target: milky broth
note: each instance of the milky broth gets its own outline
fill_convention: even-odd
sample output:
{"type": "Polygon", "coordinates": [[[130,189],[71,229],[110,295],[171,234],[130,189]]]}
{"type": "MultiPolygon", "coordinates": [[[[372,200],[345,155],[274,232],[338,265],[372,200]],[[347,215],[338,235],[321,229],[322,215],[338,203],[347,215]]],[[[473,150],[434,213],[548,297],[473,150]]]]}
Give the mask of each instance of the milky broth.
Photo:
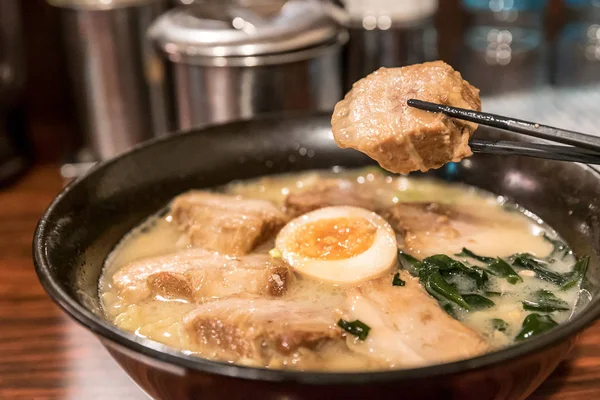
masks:
{"type": "MultiPolygon", "coordinates": [[[[318,171],[263,177],[253,180],[234,182],[219,190],[249,198],[269,200],[281,207],[287,194],[307,188],[323,179],[347,179],[375,194],[379,206],[389,206],[401,202],[424,202],[429,201],[453,204],[498,221],[495,233],[475,236],[468,249],[483,256],[506,257],[516,253],[529,253],[540,258],[547,257],[554,247],[541,234],[556,238],[556,233],[529,214],[506,204],[506,199],[460,184],[450,184],[435,180],[387,175],[374,167],[353,171],[318,171]]],[[[129,262],[147,257],[167,254],[181,249],[180,234],[168,210],[151,217],[125,237],[108,258],[99,284],[101,300],[106,317],[120,328],[138,335],[179,349],[188,354],[196,354],[191,340],[182,328],[182,320],[196,305],[184,300],[170,300],[158,297],[130,303],[121,297],[111,283],[113,275],[129,262]]],[[[567,291],[560,291],[552,284],[537,278],[528,271],[521,271],[522,283],[511,285],[506,280],[491,276],[486,290],[502,294],[491,298],[496,304],[491,308],[468,312],[456,307],[456,318],[485,337],[493,349],[511,344],[524,319],[530,312],[523,309],[521,301],[532,298],[533,293],[541,289],[549,290],[569,304],[572,310],[580,288],[575,287],[567,291]],[[495,317],[508,322],[508,329],[503,332],[494,329],[489,322],[495,317]]],[[[266,365],[273,368],[282,367],[337,370],[376,369],[386,367],[362,355],[354,354],[332,345],[321,349],[316,362],[307,367],[296,363],[294,357],[284,360],[281,365],[266,365]]],[[[284,298],[313,302],[331,308],[339,307],[344,297],[344,290],[331,285],[300,278],[289,289],[284,298]]],[[[549,265],[552,270],[562,273],[569,272],[576,259],[569,252],[564,258],[558,258],[549,265]]],[[[461,249],[446,248],[442,246],[434,251],[472,265],[483,266],[482,262],[455,256],[461,249]]],[[[552,318],[559,323],[569,318],[571,311],[551,312],[552,318]]],[[[273,240],[260,246],[255,252],[267,253],[273,246],[273,240]]],[[[253,365],[251,360],[225,360],[253,365]]],[[[420,259],[431,254],[411,254],[420,259]]],[[[203,357],[211,358],[211,354],[203,353],[203,357]]],[[[462,282],[456,282],[458,288],[462,282]]]]}

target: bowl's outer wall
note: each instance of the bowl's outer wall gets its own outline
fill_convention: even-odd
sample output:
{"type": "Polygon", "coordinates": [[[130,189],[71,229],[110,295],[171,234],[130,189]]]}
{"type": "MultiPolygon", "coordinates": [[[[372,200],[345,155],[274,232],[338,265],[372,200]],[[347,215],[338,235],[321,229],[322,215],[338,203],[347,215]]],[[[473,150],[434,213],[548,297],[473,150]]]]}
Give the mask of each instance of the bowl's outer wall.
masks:
{"type": "Polygon", "coordinates": [[[302,400],[361,399],[476,400],[523,400],[540,385],[566,356],[574,343],[576,337],[571,337],[539,352],[525,355],[514,361],[496,364],[491,367],[433,378],[422,378],[385,383],[356,385],[350,384],[335,384],[309,385],[290,382],[281,382],[277,383],[236,378],[175,368],[141,354],[133,352],[112,342],[103,340],[103,344],[118,363],[148,395],[155,399],[171,400],[196,399],[302,400]]]}
{"type": "MultiPolygon", "coordinates": [[[[58,278],[60,289],[94,312],[99,313],[97,284],[103,262],[109,252],[127,232],[149,215],[163,207],[172,197],[186,190],[224,184],[232,180],[290,171],[340,166],[351,167],[369,164],[370,160],[358,152],[339,149],[332,139],[327,115],[312,115],[234,123],[172,138],[145,146],[98,168],[62,195],[42,221],[34,246],[39,248],[36,260],[41,281],[48,290],[49,284],[48,272],[41,272],[40,264],[48,264],[50,275],[58,278]]],[[[429,380],[404,380],[386,384],[360,385],[349,384],[328,387],[255,381],[218,376],[189,369],[182,374],[159,368],[150,358],[103,339],[112,354],[140,385],[156,398],[283,398],[354,397],[382,392],[395,397],[411,393],[410,398],[519,399],[531,393],[565,356],[574,342],[570,335],[538,352],[524,355],[518,360],[429,380]]],[[[509,197],[538,215],[558,231],[578,254],[591,254],[592,258],[585,286],[595,299],[600,283],[598,256],[600,249],[600,187],[598,175],[587,167],[576,164],[507,156],[474,156],[461,164],[453,164],[431,173],[448,180],[461,181],[509,197]]],[[[476,134],[488,138],[514,138],[511,134],[483,131],[476,134]]],[[[96,325],[87,328],[99,332],[96,325]]],[[[582,300],[578,310],[587,304],[582,300]]]]}
{"type": "Polygon", "coordinates": [[[524,399],[538,387],[567,355],[576,338],[572,337],[540,352],[526,355],[513,362],[496,364],[491,367],[435,378],[423,378],[376,384],[354,385],[350,384],[310,385],[287,382],[277,383],[242,379],[173,368],[141,354],[133,352],[111,342],[103,341],[110,354],[147,394],[153,398],[167,400],[200,399],[298,400],[305,399],[316,400],[347,399],[386,399],[477,400],[496,399],[517,400],[524,399]]]}

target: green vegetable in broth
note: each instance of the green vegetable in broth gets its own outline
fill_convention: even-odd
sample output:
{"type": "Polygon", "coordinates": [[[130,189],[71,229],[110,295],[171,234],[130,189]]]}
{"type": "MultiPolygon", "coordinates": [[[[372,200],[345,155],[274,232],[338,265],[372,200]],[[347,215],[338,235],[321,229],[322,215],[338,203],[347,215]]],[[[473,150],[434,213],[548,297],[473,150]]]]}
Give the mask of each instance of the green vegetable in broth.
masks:
{"type": "Polygon", "coordinates": [[[513,266],[519,267],[525,269],[535,272],[538,278],[552,283],[558,286],[563,290],[567,290],[580,284],[587,270],[589,262],[589,256],[585,256],[578,260],[573,267],[571,272],[563,274],[550,270],[544,262],[535,258],[529,254],[517,254],[513,256],[513,266]]]}
{"type": "Polygon", "coordinates": [[[369,333],[370,327],[359,320],[352,321],[352,322],[341,319],[336,324],[341,328],[347,332],[357,337],[361,340],[365,340],[369,333]]]}
{"type": "Polygon", "coordinates": [[[474,253],[466,248],[463,248],[461,252],[461,253],[456,254],[456,256],[475,259],[482,262],[486,263],[490,263],[496,260],[492,257],[480,256],[474,253]]]}
{"type": "Polygon", "coordinates": [[[474,279],[476,283],[478,289],[483,290],[489,280],[489,278],[488,274],[486,270],[482,268],[474,266],[475,267],[470,267],[473,272],[469,272],[470,277],[474,279]]]}
{"type": "Polygon", "coordinates": [[[513,266],[514,266],[535,272],[537,277],[541,279],[552,283],[560,287],[565,281],[565,277],[557,272],[551,270],[542,262],[536,259],[529,254],[522,253],[524,254],[518,254],[514,256],[513,266]]]}
{"type": "Polygon", "coordinates": [[[582,281],[585,276],[589,263],[590,258],[589,256],[585,256],[578,260],[574,265],[569,277],[563,282],[561,286],[561,290],[567,290],[573,287],[580,285],[582,281]]]}
{"type": "Polygon", "coordinates": [[[509,324],[505,321],[501,319],[497,318],[495,318],[491,320],[492,325],[495,331],[496,330],[501,332],[505,332],[508,330],[509,326],[509,324]]]}
{"type": "Polygon", "coordinates": [[[548,257],[549,259],[555,256],[561,257],[559,259],[564,259],[570,252],[569,247],[565,243],[560,240],[550,238],[545,232],[542,237],[553,246],[553,250],[548,257]]]}
{"type": "Polygon", "coordinates": [[[516,341],[521,341],[530,338],[534,336],[545,332],[557,326],[559,324],[553,320],[550,316],[533,313],[527,316],[523,321],[522,328],[515,338],[516,341]]]}
{"type": "Polygon", "coordinates": [[[435,297],[439,300],[444,299],[452,302],[467,310],[471,310],[471,307],[461,295],[456,288],[449,284],[442,276],[438,270],[429,270],[422,273],[419,276],[421,282],[429,294],[435,297]]]}
{"type": "Polygon", "coordinates": [[[400,273],[396,273],[393,278],[392,283],[393,286],[405,286],[405,281],[401,279],[400,278],[400,273]]]}
{"type": "Polygon", "coordinates": [[[488,271],[494,275],[499,277],[504,278],[511,284],[515,284],[523,281],[522,277],[517,274],[514,270],[507,262],[500,258],[495,258],[488,266],[488,271]]]}
{"type": "Polygon", "coordinates": [[[461,253],[455,255],[462,257],[471,258],[480,261],[487,264],[487,271],[495,275],[506,279],[510,284],[515,284],[522,281],[522,279],[507,262],[502,259],[498,257],[497,258],[478,255],[466,248],[463,248],[461,253]]]}
{"type": "Polygon", "coordinates": [[[478,267],[469,267],[458,261],[454,260],[446,255],[438,254],[428,257],[415,266],[416,269],[436,269],[444,276],[449,276],[455,274],[464,276],[472,280],[478,289],[483,289],[489,278],[488,277],[486,271],[478,267]]]}
{"type": "Polygon", "coordinates": [[[494,306],[495,304],[493,301],[481,295],[477,294],[462,294],[462,296],[472,308],[476,310],[481,309],[489,308],[494,306]]]}
{"type": "Polygon", "coordinates": [[[401,268],[407,271],[414,276],[418,276],[418,272],[415,268],[415,264],[419,263],[419,260],[399,249],[398,254],[398,258],[399,264],[401,268]]]}
{"type": "Polygon", "coordinates": [[[442,307],[443,310],[449,315],[455,319],[457,319],[454,309],[451,303],[445,303],[442,307]]]}
{"type": "Polygon", "coordinates": [[[538,290],[535,294],[535,300],[526,300],[522,302],[523,308],[529,311],[547,312],[562,311],[567,311],[570,309],[569,304],[565,301],[559,298],[553,293],[547,290],[538,290]]]}

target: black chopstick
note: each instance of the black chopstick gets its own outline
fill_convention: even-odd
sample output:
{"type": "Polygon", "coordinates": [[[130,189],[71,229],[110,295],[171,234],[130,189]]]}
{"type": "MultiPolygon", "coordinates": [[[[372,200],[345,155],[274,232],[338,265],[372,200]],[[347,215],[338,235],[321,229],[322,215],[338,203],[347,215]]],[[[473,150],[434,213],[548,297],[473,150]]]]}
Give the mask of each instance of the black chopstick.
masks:
{"type": "Polygon", "coordinates": [[[493,114],[480,112],[433,103],[423,101],[415,99],[410,99],[406,102],[409,106],[428,111],[435,112],[440,112],[452,117],[473,122],[480,124],[535,137],[600,152],[600,138],[590,135],[526,121],[506,117],[493,114]]]}
{"type": "Polygon", "coordinates": [[[556,160],[564,161],[577,162],[589,164],[600,164],[600,154],[586,149],[581,149],[574,147],[558,145],[552,145],[522,142],[481,140],[473,139],[469,141],[469,145],[474,153],[479,153],[503,155],[516,155],[556,160]]]}

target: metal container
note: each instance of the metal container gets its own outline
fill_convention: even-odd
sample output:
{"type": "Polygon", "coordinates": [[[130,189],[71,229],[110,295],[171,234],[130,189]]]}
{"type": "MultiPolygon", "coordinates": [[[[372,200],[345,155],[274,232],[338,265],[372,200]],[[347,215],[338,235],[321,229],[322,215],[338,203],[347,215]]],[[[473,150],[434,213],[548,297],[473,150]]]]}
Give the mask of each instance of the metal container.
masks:
{"type": "Polygon", "coordinates": [[[84,148],[76,160],[82,162],[103,160],[114,156],[144,140],[171,130],[167,87],[163,87],[165,71],[162,59],[155,52],[145,35],[147,29],[155,18],[166,9],[168,2],[164,0],[49,0],[49,3],[60,8],[65,51],[76,104],[76,110],[84,140],[84,148]]]}
{"type": "Polygon", "coordinates": [[[344,58],[345,62],[345,89],[349,90],[354,82],[362,78],[380,67],[396,67],[438,59],[437,34],[434,22],[434,16],[438,7],[438,0],[412,0],[408,1],[386,0],[344,0],[345,7],[348,14],[348,26],[350,37],[344,58]]]}
{"type": "Polygon", "coordinates": [[[177,107],[178,127],[185,129],[207,123],[218,123],[241,118],[251,118],[260,113],[293,110],[331,110],[342,95],[340,51],[347,38],[347,33],[333,16],[332,6],[315,1],[292,1],[267,1],[240,3],[205,3],[175,8],[159,18],[151,27],[149,34],[156,45],[173,64],[174,91],[177,107]]]}

